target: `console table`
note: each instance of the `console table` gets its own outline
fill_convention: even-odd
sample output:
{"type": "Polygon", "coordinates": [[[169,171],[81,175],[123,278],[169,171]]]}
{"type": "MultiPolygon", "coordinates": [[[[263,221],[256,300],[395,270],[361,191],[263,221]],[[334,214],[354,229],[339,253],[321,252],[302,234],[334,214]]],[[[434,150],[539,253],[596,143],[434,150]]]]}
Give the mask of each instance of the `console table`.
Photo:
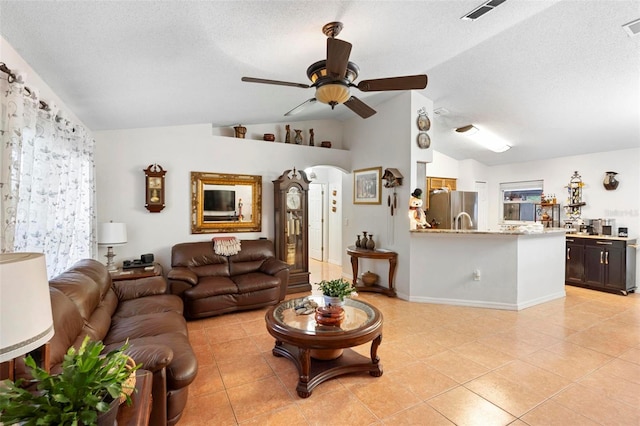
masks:
{"type": "Polygon", "coordinates": [[[162,266],[158,263],[154,263],[152,267],[144,268],[134,268],[123,270],[124,269],[119,269],[116,271],[110,273],[113,282],[114,281],[133,280],[143,278],[162,275],[163,271],[162,266]]]}
{"type": "Polygon", "coordinates": [[[396,292],[394,286],[394,279],[397,260],[397,253],[386,249],[376,249],[372,250],[359,248],[354,246],[349,246],[347,249],[347,253],[351,258],[353,278],[353,284],[358,291],[368,291],[382,293],[390,297],[396,297],[396,292]],[[389,271],[388,288],[376,284],[369,286],[365,285],[362,281],[358,279],[359,259],[361,258],[389,260],[389,271]]]}

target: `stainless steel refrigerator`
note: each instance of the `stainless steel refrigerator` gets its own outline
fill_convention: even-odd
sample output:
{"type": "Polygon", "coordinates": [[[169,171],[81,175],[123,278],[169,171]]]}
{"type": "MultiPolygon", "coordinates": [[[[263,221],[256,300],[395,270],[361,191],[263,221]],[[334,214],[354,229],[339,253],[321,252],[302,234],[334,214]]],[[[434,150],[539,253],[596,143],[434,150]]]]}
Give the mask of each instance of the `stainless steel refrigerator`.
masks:
{"type": "Polygon", "coordinates": [[[478,193],[467,191],[456,191],[434,190],[429,195],[429,207],[426,213],[427,220],[430,224],[434,219],[439,229],[455,229],[455,221],[458,217],[458,229],[477,229],[478,225],[478,193]]]}

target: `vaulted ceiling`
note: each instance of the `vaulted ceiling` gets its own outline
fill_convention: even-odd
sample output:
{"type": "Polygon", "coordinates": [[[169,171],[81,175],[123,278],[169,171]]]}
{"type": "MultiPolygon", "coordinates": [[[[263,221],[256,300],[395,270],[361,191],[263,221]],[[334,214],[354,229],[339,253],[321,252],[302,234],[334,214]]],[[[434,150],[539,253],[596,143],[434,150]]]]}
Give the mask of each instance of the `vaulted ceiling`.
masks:
{"type": "MultiPolygon", "coordinates": [[[[282,115],[312,96],[314,90],[240,82],[242,76],[307,83],[306,67],[326,57],[326,37],[321,31],[323,24],[338,20],[345,24],[338,37],[353,44],[350,60],[360,66],[359,80],[425,73],[429,76],[428,86],[420,92],[449,113],[433,117],[432,141],[436,150],[458,159],[472,158],[491,165],[640,146],[640,35],[631,38],[621,26],[640,17],[640,3],[636,0],[508,0],[474,22],[459,19],[482,4],[484,0],[366,1],[4,1],[0,1],[0,33],[89,128],[96,130],[211,123],[216,127],[331,118],[340,120],[361,119],[341,104],[332,111],[326,104],[314,103],[293,118],[282,115]],[[488,151],[451,129],[471,123],[500,136],[512,145],[512,150],[498,154],[488,151]]],[[[351,91],[373,108],[398,92],[370,93],[351,91]]]]}

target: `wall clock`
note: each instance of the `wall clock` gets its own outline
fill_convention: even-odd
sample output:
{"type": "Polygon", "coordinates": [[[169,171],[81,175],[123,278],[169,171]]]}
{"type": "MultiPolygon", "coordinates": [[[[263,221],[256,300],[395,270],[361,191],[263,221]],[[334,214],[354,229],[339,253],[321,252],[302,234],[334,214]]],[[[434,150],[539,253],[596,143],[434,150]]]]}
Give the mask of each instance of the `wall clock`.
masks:
{"type": "Polygon", "coordinates": [[[151,213],[159,212],[165,208],[165,176],[166,172],[159,164],[152,164],[147,167],[149,168],[143,170],[145,174],[145,189],[146,199],[145,206],[151,213]]]}
{"type": "Polygon", "coordinates": [[[424,107],[417,111],[419,112],[418,113],[417,124],[419,130],[422,131],[426,131],[430,130],[431,123],[426,111],[424,107]]]}
{"type": "Polygon", "coordinates": [[[430,147],[431,139],[430,141],[430,136],[425,132],[420,132],[417,137],[417,141],[418,147],[422,149],[426,149],[430,147]]]}

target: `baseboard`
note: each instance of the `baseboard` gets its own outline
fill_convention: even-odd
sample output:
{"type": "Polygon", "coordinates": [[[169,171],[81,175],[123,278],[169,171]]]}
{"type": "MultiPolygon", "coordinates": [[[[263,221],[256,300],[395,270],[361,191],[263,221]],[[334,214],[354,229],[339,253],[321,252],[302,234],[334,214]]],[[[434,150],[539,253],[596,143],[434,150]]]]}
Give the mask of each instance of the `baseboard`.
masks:
{"type": "Polygon", "coordinates": [[[413,297],[409,298],[409,301],[416,302],[462,306],[496,309],[518,311],[536,305],[557,299],[565,297],[566,293],[562,291],[547,296],[519,303],[509,303],[485,301],[472,301],[461,299],[449,299],[425,297],[413,297]]]}

